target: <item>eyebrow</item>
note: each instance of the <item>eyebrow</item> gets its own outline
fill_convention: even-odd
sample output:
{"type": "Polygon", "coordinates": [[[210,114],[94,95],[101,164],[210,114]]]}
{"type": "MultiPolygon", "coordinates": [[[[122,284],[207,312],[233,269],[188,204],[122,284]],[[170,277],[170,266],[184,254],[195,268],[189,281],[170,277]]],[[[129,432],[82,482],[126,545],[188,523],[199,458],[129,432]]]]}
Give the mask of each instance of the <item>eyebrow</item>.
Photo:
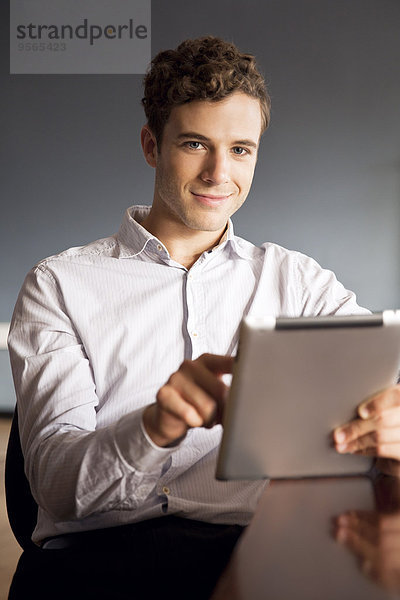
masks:
{"type": "MultiPolygon", "coordinates": [[[[205,136],[200,134],[193,131],[188,132],[184,132],[178,135],[177,138],[178,140],[183,139],[192,139],[194,138],[201,141],[208,142],[211,140],[205,136]]],[[[247,139],[242,140],[237,140],[232,144],[238,146],[248,146],[257,149],[257,145],[254,141],[247,139]]]]}

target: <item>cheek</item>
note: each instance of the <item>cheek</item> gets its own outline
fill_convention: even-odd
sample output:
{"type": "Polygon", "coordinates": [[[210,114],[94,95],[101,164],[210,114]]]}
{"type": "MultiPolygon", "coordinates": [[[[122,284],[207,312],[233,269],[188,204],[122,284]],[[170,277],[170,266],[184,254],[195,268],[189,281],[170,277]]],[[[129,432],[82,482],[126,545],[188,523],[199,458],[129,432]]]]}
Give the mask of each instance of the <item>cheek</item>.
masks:
{"type": "Polygon", "coordinates": [[[201,160],[197,159],[196,161],[193,157],[184,156],[179,158],[181,159],[174,165],[174,170],[177,179],[184,185],[189,182],[198,177],[202,170],[201,165],[201,160]]]}
{"type": "Polygon", "coordinates": [[[237,173],[237,179],[236,177],[237,184],[240,188],[241,192],[246,193],[250,190],[254,174],[255,165],[251,167],[247,166],[243,166],[237,173]]]}
{"type": "Polygon", "coordinates": [[[184,158],[180,157],[181,158],[169,161],[168,165],[164,165],[163,171],[166,178],[167,178],[177,187],[183,186],[193,178],[195,169],[193,167],[192,161],[188,160],[184,158]]]}
{"type": "Polygon", "coordinates": [[[158,166],[156,175],[156,179],[159,188],[165,191],[171,190],[175,190],[178,186],[177,182],[179,181],[179,174],[177,173],[177,169],[174,164],[170,161],[167,162],[163,161],[158,166]]]}

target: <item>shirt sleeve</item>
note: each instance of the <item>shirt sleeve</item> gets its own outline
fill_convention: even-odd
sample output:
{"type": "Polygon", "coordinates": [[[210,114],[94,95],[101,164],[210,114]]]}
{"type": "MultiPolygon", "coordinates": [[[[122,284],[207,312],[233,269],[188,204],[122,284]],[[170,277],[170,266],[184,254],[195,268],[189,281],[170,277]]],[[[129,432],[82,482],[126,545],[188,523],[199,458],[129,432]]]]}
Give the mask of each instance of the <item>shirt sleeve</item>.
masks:
{"type": "Polygon", "coordinates": [[[296,252],[297,260],[295,269],[296,274],[298,306],[297,312],[303,316],[334,315],[369,314],[369,310],[358,305],[356,296],[353,292],[346,289],[337,279],[334,273],[328,269],[324,269],[312,258],[296,252]]]}
{"type": "Polygon", "coordinates": [[[143,408],[133,411],[106,427],[96,428],[96,408],[99,402],[90,364],[78,334],[63,304],[63,300],[56,281],[45,267],[39,265],[29,273],[20,292],[14,312],[8,341],[18,409],[21,443],[25,460],[25,469],[36,502],[56,520],[60,521],[76,519],[117,508],[129,498],[129,506],[133,509],[152,491],[160,475],[164,463],[179,445],[166,449],[157,447],[147,435],[142,424],[143,408]]]}

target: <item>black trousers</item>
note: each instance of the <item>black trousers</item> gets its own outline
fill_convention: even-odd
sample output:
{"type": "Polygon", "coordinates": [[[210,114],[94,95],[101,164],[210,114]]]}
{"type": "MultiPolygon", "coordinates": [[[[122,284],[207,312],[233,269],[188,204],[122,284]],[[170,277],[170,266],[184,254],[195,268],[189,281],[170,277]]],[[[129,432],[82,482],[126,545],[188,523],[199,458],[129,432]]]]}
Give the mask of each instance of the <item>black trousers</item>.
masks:
{"type": "Polygon", "coordinates": [[[9,600],[25,600],[30,598],[60,600],[104,600],[137,600],[158,598],[180,600],[205,600],[209,598],[222,572],[243,529],[239,526],[217,525],[169,516],[136,524],[101,530],[63,536],[64,547],[57,549],[34,549],[23,551],[10,588],[9,600]]]}

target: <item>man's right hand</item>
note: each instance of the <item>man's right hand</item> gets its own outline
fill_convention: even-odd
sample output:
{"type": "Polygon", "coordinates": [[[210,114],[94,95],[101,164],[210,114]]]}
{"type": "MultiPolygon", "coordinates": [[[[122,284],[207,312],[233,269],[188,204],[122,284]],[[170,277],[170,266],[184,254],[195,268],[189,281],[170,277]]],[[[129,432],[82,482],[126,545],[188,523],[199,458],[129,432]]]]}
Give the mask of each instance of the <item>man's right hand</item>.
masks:
{"type": "Polygon", "coordinates": [[[179,368],[160,389],[157,394],[155,403],[147,407],[143,414],[143,423],[148,434],[155,444],[159,446],[166,446],[172,444],[184,436],[191,427],[205,427],[209,428],[221,422],[228,387],[222,382],[221,375],[228,373],[232,373],[234,357],[205,354],[192,361],[188,360],[184,361],[179,368]]]}

